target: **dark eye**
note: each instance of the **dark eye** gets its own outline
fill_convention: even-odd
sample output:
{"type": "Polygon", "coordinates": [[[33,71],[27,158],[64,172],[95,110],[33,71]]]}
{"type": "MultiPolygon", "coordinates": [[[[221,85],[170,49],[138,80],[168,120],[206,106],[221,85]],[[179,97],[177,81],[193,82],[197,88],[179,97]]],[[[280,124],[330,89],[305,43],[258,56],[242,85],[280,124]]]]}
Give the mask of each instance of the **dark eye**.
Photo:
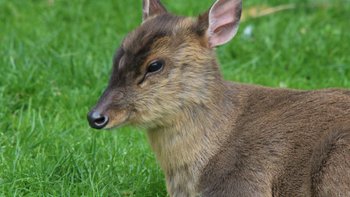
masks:
{"type": "Polygon", "coordinates": [[[162,69],[164,64],[164,62],[160,60],[155,60],[157,61],[153,61],[148,67],[147,72],[150,73],[156,72],[162,69]]]}

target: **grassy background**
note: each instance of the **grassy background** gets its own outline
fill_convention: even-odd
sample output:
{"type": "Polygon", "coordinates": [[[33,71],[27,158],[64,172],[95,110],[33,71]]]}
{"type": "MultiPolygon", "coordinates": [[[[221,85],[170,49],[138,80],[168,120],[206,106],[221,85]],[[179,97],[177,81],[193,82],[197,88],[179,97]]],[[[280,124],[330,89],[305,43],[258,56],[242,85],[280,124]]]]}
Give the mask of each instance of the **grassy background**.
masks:
{"type": "MultiPolygon", "coordinates": [[[[165,196],[166,192],[162,174],[148,145],[144,133],[132,128],[125,128],[110,132],[97,132],[89,129],[86,119],[86,113],[95,102],[106,85],[109,75],[113,53],[125,34],[140,23],[141,13],[141,0],[105,0],[101,1],[85,0],[0,0],[0,196],[165,196]]],[[[350,87],[350,0],[247,0],[244,4],[244,9],[249,10],[258,6],[275,6],[292,2],[297,5],[296,9],[257,18],[246,18],[235,40],[217,51],[225,78],[229,80],[278,87],[309,89],[333,87],[350,87]],[[251,36],[245,36],[243,32],[248,27],[254,28],[251,36]]],[[[183,15],[197,15],[209,7],[211,0],[163,0],[170,11],[183,15]]]]}

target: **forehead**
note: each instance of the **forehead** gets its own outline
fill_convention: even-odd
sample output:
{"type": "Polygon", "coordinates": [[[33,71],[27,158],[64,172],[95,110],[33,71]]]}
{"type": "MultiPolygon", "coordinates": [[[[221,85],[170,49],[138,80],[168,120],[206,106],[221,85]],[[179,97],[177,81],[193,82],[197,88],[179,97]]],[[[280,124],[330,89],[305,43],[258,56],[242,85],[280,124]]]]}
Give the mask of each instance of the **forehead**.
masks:
{"type": "Polygon", "coordinates": [[[138,28],[129,34],[125,39],[122,45],[123,49],[128,52],[135,55],[149,50],[154,43],[161,38],[168,37],[176,36],[176,38],[180,38],[184,35],[189,35],[190,31],[194,21],[190,18],[175,16],[168,14],[164,14],[153,18],[146,21],[138,28]]]}
{"type": "Polygon", "coordinates": [[[195,21],[190,18],[175,16],[168,14],[163,14],[145,21],[142,25],[128,35],[124,40],[114,57],[112,75],[110,81],[110,85],[116,84],[123,85],[129,80],[126,79],[132,79],[140,75],[143,71],[143,66],[149,56],[159,48],[168,47],[169,45],[176,46],[182,43],[185,39],[182,39],[190,36],[195,21]]]}

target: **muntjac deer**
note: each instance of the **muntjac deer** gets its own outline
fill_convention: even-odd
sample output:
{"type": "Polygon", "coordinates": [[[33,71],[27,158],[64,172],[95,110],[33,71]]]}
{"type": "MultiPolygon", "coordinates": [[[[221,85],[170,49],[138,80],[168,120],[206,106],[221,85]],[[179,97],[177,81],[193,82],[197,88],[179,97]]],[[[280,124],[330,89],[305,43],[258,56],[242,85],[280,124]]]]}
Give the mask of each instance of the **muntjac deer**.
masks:
{"type": "Polygon", "coordinates": [[[150,143],[165,174],[168,192],[172,197],[200,196],[207,197],[218,197],[235,196],[239,197],[276,196],[350,196],[350,91],[337,89],[314,91],[303,91],[284,89],[278,89],[242,84],[225,81],[220,73],[214,48],[230,41],[236,34],[241,16],[242,4],[241,0],[217,0],[207,12],[195,18],[175,16],[169,13],[159,0],[143,0],[143,22],[138,28],[126,36],[114,57],[113,70],[108,86],[97,104],[88,115],[90,126],[97,129],[111,128],[126,124],[141,126],[146,128],[150,143]]]}

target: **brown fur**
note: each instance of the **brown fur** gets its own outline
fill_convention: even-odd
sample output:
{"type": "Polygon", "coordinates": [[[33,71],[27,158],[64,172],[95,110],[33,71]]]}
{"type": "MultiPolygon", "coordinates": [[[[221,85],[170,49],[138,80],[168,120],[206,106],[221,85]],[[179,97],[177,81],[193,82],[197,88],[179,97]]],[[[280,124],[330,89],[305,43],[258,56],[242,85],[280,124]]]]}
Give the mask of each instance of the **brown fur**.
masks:
{"type": "Polygon", "coordinates": [[[350,92],[346,90],[301,91],[282,89],[275,89],[227,82],[222,79],[213,49],[210,48],[206,34],[208,12],[196,19],[174,16],[157,10],[160,14],[148,18],[144,15],[144,21],[140,27],[128,35],[115,56],[112,76],[108,87],[95,109],[109,116],[108,129],[125,123],[147,127],[150,143],[166,176],[168,192],[172,196],[346,196],[350,196],[350,92]],[[155,59],[165,60],[164,68],[156,73],[146,73],[148,65],[155,59]]]}

